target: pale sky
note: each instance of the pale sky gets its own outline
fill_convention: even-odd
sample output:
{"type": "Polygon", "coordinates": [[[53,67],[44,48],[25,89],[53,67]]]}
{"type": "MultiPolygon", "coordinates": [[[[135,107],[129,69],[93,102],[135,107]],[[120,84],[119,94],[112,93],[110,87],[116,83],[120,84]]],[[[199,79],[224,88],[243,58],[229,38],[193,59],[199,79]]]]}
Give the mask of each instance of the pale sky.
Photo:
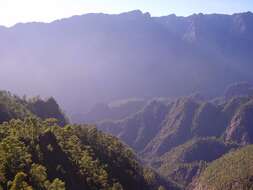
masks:
{"type": "Polygon", "coordinates": [[[152,16],[157,16],[166,15],[174,13],[181,16],[187,16],[196,13],[222,13],[229,14],[241,12],[252,11],[253,9],[253,0],[0,0],[0,25],[11,26],[19,22],[29,22],[36,21],[49,22],[58,19],[72,16],[73,15],[79,15],[87,13],[95,13],[100,12],[113,14],[133,10],[139,9],[145,12],[150,12],[152,16]]]}

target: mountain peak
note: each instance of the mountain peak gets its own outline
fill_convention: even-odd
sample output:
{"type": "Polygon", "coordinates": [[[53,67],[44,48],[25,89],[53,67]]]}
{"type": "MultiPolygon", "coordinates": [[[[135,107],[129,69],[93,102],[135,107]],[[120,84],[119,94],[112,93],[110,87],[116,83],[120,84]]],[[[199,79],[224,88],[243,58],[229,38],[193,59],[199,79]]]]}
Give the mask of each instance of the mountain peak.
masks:
{"type": "Polygon", "coordinates": [[[129,15],[143,15],[143,12],[140,10],[131,10],[133,11],[129,11],[121,13],[120,15],[128,14],[129,15]]]}
{"type": "Polygon", "coordinates": [[[147,18],[151,17],[150,13],[146,12],[147,13],[144,13],[140,10],[132,10],[134,11],[125,12],[118,15],[122,16],[126,16],[130,17],[128,16],[135,18],[143,17],[147,17],[147,18]]]}
{"type": "Polygon", "coordinates": [[[244,16],[253,16],[253,13],[250,11],[246,12],[238,13],[232,14],[235,16],[239,16],[237,15],[244,16]]]}

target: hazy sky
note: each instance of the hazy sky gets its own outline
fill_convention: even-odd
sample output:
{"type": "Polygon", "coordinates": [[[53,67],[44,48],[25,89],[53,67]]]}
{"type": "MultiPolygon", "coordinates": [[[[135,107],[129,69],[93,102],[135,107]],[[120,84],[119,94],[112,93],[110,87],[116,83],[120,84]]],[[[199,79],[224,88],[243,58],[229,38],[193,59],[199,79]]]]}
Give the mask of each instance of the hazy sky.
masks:
{"type": "Polygon", "coordinates": [[[139,9],[145,12],[150,12],[152,16],[167,15],[173,13],[186,16],[195,13],[203,12],[204,13],[224,13],[229,14],[237,12],[253,11],[253,0],[0,0],[0,25],[10,26],[18,22],[40,21],[49,22],[53,20],[74,15],[78,15],[93,12],[116,13],[137,9],[139,9]]]}

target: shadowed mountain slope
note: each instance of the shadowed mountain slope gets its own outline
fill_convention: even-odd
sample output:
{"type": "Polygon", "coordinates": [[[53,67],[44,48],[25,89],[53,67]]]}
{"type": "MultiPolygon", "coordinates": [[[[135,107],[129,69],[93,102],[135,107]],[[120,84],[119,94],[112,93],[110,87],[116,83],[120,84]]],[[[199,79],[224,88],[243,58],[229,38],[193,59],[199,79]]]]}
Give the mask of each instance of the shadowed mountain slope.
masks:
{"type": "Polygon", "coordinates": [[[185,188],[194,180],[199,176],[202,171],[213,161],[219,158],[231,150],[252,143],[252,134],[251,130],[253,114],[252,111],[253,106],[252,101],[252,96],[240,96],[238,97],[233,97],[218,104],[210,101],[197,100],[191,97],[179,98],[168,103],[160,102],[152,102],[142,109],[143,110],[129,117],[122,120],[116,121],[103,122],[98,125],[100,129],[117,136],[136,150],[145,161],[158,170],[160,174],[167,178],[175,181],[180,184],[185,188]],[[152,131],[152,135],[147,133],[152,131]]]}
{"type": "Polygon", "coordinates": [[[10,92],[4,91],[0,91],[0,123],[7,121],[9,121],[12,119],[24,119],[27,117],[35,116],[44,120],[49,118],[53,118],[58,120],[57,123],[62,126],[67,124],[68,120],[64,113],[62,111],[57,102],[52,97],[45,100],[44,100],[39,97],[32,98],[27,100],[26,97],[22,98],[16,95],[11,94],[10,92]]]}
{"type": "Polygon", "coordinates": [[[185,95],[197,91],[202,91],[208,94],[218,94],[230,83],[240,81],[253,81],[252,75],[253,27],[253,14],[249,12],[231,15],[224,15],[214,14],[210,15],[196,14],[186,17],[179,17],[172,15],[161,17],[153,17],[148,14],[136,11],[116,15],[100,14],[88,14],[55,21],[51,23],[36,23],[18,24],[10,28],[0,27],[0,60],[1,64],[0,79],[2,87],[19,94],[29,94],[47,96],[54,96],[68,113],[84,113],[98,102],[109,102],[113,100],[134,97],[145,98],[185,95]]]}

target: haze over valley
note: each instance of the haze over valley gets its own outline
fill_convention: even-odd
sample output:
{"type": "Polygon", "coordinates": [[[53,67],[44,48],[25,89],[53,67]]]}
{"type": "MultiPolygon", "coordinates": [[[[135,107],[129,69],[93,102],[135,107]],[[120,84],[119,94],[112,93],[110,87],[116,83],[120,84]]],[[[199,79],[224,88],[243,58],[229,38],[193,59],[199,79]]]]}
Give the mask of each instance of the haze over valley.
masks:
{"type": "Polygon", "coordinates": [[[156,4],[152,0],[138,1],[129,0],[122,2],[108,0],[106,4],[100,0],[50,1],[46,0],[42,2],[9,0],[4,2],[0,2],[0,24],[0,28],[0,190],[186,190],[253,190],[253,184],[253,55],[253,3],[247,0],[237,1],[202,1],[194,0],[170,1],[157,0],[156,4]],[[73,12],[79,14],[82,9],[84,14],[69,17],[73,12]],[[168,14],[164,16],[164,11],[169,5],[168,14]],[[170,14],[174,10],[180,16],[170,14]]]}
{"type": "Polygon", "coordinates": [[[87,14],[55,21],[51,23],[34,23],[18,24],[10,28],[0,27],[1,71],[1,87],[21,95],[26,94],[30,95],[53,96],[60,102],[66,112],[71,114],[85,112],[97,103],[130,98],[176,97],[196,92],[200,92],[208,96],[221,95],[227,85],[234,82],[243,81],[252,82],[251,68],[252,50],[253,14],[249,12],[230,15],[213,14],[209,15],[197,14],[186,17],[178,17],[174,15],[159,17],[151,17],[150,14],[139,11],[133,11],[117,15],[99,14],[87,14]]]}

